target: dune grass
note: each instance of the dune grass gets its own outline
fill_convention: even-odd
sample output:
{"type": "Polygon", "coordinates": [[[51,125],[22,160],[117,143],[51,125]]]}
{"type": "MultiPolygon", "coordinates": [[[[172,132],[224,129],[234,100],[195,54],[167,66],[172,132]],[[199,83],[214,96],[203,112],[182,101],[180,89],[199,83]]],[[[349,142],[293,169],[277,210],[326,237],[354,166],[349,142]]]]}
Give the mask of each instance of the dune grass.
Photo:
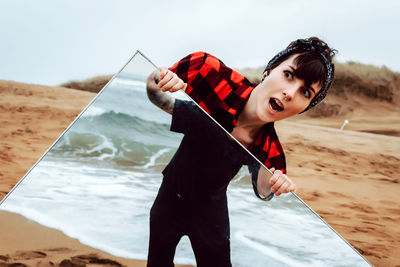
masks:
{"type": "Polygon", "coordinates": [[[103,76],[98,76],[82,81],[70,81],[62,84],[59,86],[63,87],[82,90],[92,92],[98,93],[108,82],[112,77],[112,75],[101,75],[103,76]]]}

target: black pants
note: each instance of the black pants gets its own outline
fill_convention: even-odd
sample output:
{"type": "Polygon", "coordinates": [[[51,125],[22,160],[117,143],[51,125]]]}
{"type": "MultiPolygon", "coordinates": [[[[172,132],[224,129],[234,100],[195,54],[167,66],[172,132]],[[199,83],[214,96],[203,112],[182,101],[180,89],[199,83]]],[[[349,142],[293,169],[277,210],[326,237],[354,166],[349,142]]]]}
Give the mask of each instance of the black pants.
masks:
{"type": "Polygon", "coordinates": [[[150,238],[148,260],[147,266],[150,267],[160,266],[164,267],[169,266],[174,266],[173,261],[176,247],[182,236],[187,235],[189,238],[193,249],[198,267],[206,267],[219,266],[217,267],[231,266],[230,257],[230,237],[229,222],[226,193],[208,199],[199,201],[188,201],[181,197],[169,186],[163,182],[150,212],[150,238]]]}

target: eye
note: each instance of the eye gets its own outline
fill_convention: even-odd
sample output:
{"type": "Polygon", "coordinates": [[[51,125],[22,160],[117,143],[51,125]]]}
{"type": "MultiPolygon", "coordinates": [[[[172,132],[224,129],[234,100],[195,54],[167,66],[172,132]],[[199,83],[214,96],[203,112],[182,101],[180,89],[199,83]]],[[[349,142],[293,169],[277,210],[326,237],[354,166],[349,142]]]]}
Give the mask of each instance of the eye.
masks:
{"type": "Polygon", "coordinates": [[[304,86],[301,90],[301,92],[306,98],[310,98],[311,97],[311,93],[309,89],[308,88],[304,88],[304,86]]]}
{"type": "Polygon", "coordinates": [[[285,70],[284,73],[285,77],[289,79],[293,79],[293,73],[290,71],[285,70]]]}

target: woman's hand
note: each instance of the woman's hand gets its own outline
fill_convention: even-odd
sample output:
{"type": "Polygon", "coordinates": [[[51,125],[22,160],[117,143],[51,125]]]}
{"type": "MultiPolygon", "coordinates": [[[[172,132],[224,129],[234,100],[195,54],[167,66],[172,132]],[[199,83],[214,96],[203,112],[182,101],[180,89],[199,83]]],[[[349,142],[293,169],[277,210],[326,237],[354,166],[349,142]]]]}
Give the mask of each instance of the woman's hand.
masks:
{"type": "Polygon", "coordinates": [[[176,74],[166,68],[160,68],[160,72],[155,77],[158,81],[157,86],[164,92],[168,91],[171,92],[175,92],[179,90],[181,90],[185,91],[187,87],[187,84],[183,82],[183,80],[179,78],[176,74]]]}
{"type": "Polygon", "coordinates": [[[259,170],[257,181],[257,188],[258,194],[264,197],[268,196],[271,192],[278,196],[284,193],[287,193],[295,190],[296,186],[288,177],[279,170],[272,168],[269,170],[274,174],[271,176],[267,169],[261,166],[259,170]]]}
{"type": "Polygon", "coordinates": [[[288,193],[294,191],[296,188],[296,186],[287,175],[283,174],[280,170],[275,170],[273,167],[269,170],[274,174],[270,177],[269,181],[269,185],[271,189],[271,192],[275,193],[276,197],[284,193],[288,193]]]}
{"type": "Polygon", "coordinates": [[[186,90],[187,84],[174,73],[166,68],[160,68],[160,70],[157,70],[148,76],[146,85],[147,87],[147,94],[151,102],[164,111],[172,115],[175,101],[175,98],[170,96],[169,94],[162,93],[167,91],[171,92],[175,92],[179,90],[186,90]]]}

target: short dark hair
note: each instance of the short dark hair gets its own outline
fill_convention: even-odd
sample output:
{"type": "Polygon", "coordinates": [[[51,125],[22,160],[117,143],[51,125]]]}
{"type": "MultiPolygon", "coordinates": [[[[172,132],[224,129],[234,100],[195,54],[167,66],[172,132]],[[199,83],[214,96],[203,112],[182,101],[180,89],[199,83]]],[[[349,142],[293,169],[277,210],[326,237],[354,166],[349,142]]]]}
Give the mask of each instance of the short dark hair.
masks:
{"type": "Polygon", "coordinates": [[[299,54],[294,60],[297,66],[295,76],[303,80],[308,88],[312,84],[318,82],[321,86],[326,79],[327,71],[319,53],[323,54],[329,61],[333,66],[332,60],[337,52],[337,50],[330,48],[325,42],[321,40],[317,37],[309,37],[311,38],[297,40],[290,43],[287,48],[292,48],[298,46],[299,41],[302,42],[312,42],[324,49],[320,52],[303,50],[300,46],[300,48],[279,58],[276,62],[264,70],[268,72],[275,68],[288,58],[295,54],[299,54]]]}

